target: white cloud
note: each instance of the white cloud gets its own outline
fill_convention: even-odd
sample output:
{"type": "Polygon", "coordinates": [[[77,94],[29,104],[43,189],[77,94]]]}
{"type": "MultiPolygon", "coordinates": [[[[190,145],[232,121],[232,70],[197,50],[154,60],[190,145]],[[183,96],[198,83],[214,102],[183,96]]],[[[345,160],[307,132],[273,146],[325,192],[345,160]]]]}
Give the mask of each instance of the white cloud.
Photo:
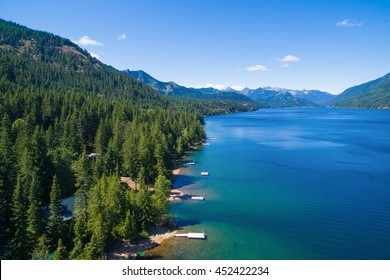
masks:
{"type": "Polygon", "coordinates": [[[239,86],[233,86],[229,87],[237,91],[241,91],[246,88],[244,87],[246,86],[242,86],[238,85],[239,86]]]}
{"type": "Polygon", "coordinates": [[[246,67],[243,69],[250,72],[257,71],[267,71],[271,70],[267,67],[263,65],[257,65],[253,66],[246,67]]]}
{"type": "Polygon", "coordinates": [[[200,85],[192,87],[195,88],[214,88],[219,90],[223,90],[226,89],[226,86],[219,84],[206,83],[205,85],[200,85]]]}
{"type": "Polygon", "coordinates": [[[91,52],[89,52],[90,55],[95,58],[100,60],[100,56],[98,54],[91,52]]]}
{"type": "Polygon", "coordinates": [[[283,68],[288,68],[289,66],[289,64],[287,63],[283,63],[285,64],[282,64],[278,67],[283,68]]]}
{"type": "Polygon", "coordinates": [[[122,34],[118,36],[118,40],[120,40],[121,41],[126,39],[127,37],[128,36],[124,33],[122,33],[122,34]]]}
{"type": "Polygon", "coordinates": [[[341,27],[346,27],[348,28],[361,26],[363,23],[364,22],[351,21],[350,19],[346,19],[336,23],[336,26],[341,27]]]}
{"type": "Polygon", "coordinates": [[[74,42],[79,45],[84,46],[103,46],[103,44],[92,39],[88,36],[84,36],[79,39],[80,40],[74,41],[74,42]]]}
{"type": "Polygon", "coordinates": [[[283,62],[299,62],[300,60],[301,59],[293,55],[287,55],[282,59],[280,60],[283,62]]]}

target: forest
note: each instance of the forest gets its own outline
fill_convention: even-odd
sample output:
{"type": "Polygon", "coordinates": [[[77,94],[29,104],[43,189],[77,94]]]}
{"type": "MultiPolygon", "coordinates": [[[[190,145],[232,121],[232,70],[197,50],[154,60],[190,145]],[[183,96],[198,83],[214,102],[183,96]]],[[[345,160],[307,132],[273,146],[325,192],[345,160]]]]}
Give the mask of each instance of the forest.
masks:
{"type": "Polygon", "coordinates": [[[0,232],[0,259],[105,259],[108,246],[116,239],[135,239],[147,236],[147,230],[153,225],[161,222],[168,209],[168,198],[171,186],[170,177],[175,159],[179,158],[192,143],[205,139],[204,115],[231,113],[256,109],[236,102],[207,100],[194,100],[187,98],[168,98],[125,74],[97,60],[69,40],[46,32],[32,30],[14,23],[0,20],[0,232]],[[71,220],[64,220],[61,199],[76,196],[75,209],[71,220]],[[136,191],[122,184],[120,180],[122,176],[131,177],[141,187],[136,191]]]}

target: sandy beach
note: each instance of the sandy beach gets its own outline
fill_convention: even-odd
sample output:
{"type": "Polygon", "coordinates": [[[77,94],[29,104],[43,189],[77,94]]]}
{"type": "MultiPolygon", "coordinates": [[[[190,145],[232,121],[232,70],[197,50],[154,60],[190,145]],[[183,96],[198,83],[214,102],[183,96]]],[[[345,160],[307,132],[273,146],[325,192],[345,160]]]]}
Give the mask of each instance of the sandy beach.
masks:
{"type": "Polygon", "coordinates": [[[126,260],[135,259],[137,255],[137,252],[149,250],[161,244],[165,240],[169,238],[174,237],[176,231],[170,231],[165,228],[157,226],[157,227],[149,231],[149,237],[146,239],[139,240],[135,242],[130,242],[130,240],[126,240],[118,241],[113,245],[111,250],[107,253],[107,259],[112,260],[126,260]]]}

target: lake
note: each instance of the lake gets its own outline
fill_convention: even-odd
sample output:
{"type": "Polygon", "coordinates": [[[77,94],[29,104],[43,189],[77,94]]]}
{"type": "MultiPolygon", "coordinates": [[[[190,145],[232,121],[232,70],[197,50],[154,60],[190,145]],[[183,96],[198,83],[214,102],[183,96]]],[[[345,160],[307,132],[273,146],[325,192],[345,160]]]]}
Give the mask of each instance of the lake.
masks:
{"type": "Polygon", "coordinates": [[[191,231],[205,231],[208,240],[171,239],[163,245],[167,248],[164,258],[173,259],[334,259],[390,259],[390,110],[312,109],[263,109],[255,112],[209,117],[205,119],[209,146],[203,147],[186,159],[197,163],[185,167],[185,174],[178,177],[174,186],[188,193],[204,196],[206,201],[184,201],[171,203],[170,212],[179,218],[179,225],[191,231]],[[210,176],[199,176],[202,171],[208,171],[210,176]]]}

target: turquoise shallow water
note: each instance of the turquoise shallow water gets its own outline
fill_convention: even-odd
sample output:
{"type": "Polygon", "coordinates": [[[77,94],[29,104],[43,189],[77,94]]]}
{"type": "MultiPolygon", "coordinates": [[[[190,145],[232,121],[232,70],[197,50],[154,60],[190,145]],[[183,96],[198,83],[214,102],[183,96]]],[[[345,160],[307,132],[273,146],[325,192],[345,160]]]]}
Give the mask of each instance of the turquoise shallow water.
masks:
{"type": "Polygon", "coordinates": [[[180,224],[194,231],[204,231],[208,236],[207,240],[174,240],[168,258],[177,259],[390,259],[390,111],[367,110],[303,109],[268,109],[255,112],[205,118],[209,146],[203,147],[188,158],[195,161],[196,165],[186,167],[186,174],[178,177],[175,186],[189,193],[205,196],[206,201],[187,201],[171,203],[170,212],[180,218],[180,224]],[[201,171],[208,171],[210,175],[206,177],[199,176],[201,171]]]}

